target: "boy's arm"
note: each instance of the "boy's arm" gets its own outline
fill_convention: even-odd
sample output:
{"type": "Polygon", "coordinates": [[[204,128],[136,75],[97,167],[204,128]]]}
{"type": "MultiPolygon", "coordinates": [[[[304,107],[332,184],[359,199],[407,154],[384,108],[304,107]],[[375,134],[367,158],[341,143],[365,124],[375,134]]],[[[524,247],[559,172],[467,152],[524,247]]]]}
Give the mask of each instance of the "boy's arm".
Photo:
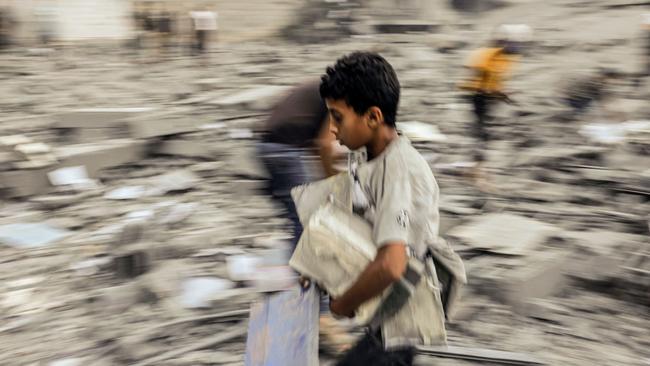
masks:
{"type": "Polygon", "coordinates": [[[379,295],[393,283],[397,281],[401,278],[407,267],[408,259],[405,242],[396,241],[394,242],[389,242],[380,248],[374,261],[370,263],[357,279],[355,283],[340,297],[331,301],[330,308],[333,313],[340,316],[353,317],[356,310],[361,304],[379,295]]]}

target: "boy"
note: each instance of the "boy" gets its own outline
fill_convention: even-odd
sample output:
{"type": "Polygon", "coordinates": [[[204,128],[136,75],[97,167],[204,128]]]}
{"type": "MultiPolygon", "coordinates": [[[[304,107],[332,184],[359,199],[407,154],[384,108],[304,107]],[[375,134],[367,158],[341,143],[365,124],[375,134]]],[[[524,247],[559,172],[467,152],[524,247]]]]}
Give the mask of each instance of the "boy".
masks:
{"type": "MultiPolygon", "coordinates": [[[[392,284],[400,279],[406,270],[409,256],[423,257],[428,241],[437,238],[439,221],[438,206],[438,185],[426,161],[396,129],[396,117],[400,93],[400,85],[393,67],[379,54],[366,52],[355,52],[340,59],[322,75],[320,94],[326,102],[330,119],[330,129],[342,144],[354,151],[365,146],[368,161],[352,170],[359,196],[353,198],[355,213],[360,214],[373,225],[373,241],[379,247],[376,257],[365,269],[348,291],[330,302],[330,311],[339,316],[352,317],[360,304],[379,295],[392,284]]],[[[386,350],[385,346],[395,340],[382,339],[381,324],[379,332],[370,332],[355,346],[343,356],[338,365],[411,365],[414,357],[413,343],[397,349],[386,350]]]]}
{"type": "MultiPolygon", "coordinates": [[[[270,177],[268,189],[273,198],[284,208],[283,216],[291,221],[292,229],[291,250],[295,249],[303,229],[298,217],[294,203],[290,195],[290,190],[296,186],[310,182],[318,178],[311,176],[309,168],[306,164],[308,159],[318,156],[322,167],[321,175],[331,176],[337,173],[334,165],[337,153],[333,150],[334,137],[327,126],[327,108],[319,93],[319,79],[313,79],[298,85],[291,90],[275,105],[271,114],[264,122],[262,138],[257,147],[258,154],[270,177]]],[[[351,343],[350,337],[326,314],[320,314],[320,339],[322,348],[339,352],[351,343]]],[[[323,303],[322,310],[327,310],[327,301],[323,303]]]]}
{"type": "Polygon", "coordinates": [[[275,105],[269,118],[264,121],[262,138],[258,146],[258,154],[270,176],[269,189],[274,198],[284,206],[285,216],[292,222],[293,234],[291,243],[294,250],[302,231],[302,227],[298,218],[295,207],[290,195],[291,188],[315,180],[309,176],[306,161],[310,156],[318,154],[323,168],[323,175],[328,176],[334,175],[332,144],[334,140],[326,124],[327,109],[319,93],[319,83],[317,79],[300,84],[295,87],[275,105]]]}

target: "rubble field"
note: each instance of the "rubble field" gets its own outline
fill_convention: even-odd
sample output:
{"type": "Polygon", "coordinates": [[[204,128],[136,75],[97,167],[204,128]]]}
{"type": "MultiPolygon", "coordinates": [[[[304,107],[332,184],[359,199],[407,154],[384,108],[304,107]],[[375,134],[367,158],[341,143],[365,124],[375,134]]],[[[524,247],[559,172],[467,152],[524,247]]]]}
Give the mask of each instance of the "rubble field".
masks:
{"type": "MultiPolygon", "coordinates": [[[[441,230],[465,260],[469,284],[454,321],[448,324],[449,345],[507,351],[533,356],[549,365],[647,365],[650,360],[650,225],[650,79],[637,77],[642,57],[634,22],[640,7],[614,1],[553,1],[537,12],[533,2],[518,1],[481,15],[448,12],[434,31],[344,36],[333,42],[295,44],[279,38],[216,45],[205,61],[173,49],[163,58],[139,56],[132,50],[102,46],[69,47],[53,50],[20,48],[0,54],[0,227],[0,365],[242,365],[249,305],[270,289],[281,288],[294,279],[282,266],[289,232],[278,207],[264,192],[266,173],[256,158],[255,143],[259,125],[281,92],[300,81],[319,76],[338,56],[361,48],[379,51],[394,65],[402,85],[400,125],[429,163],[440,185],[441,230]],[[508,84],[518,105],[500,105],[494,112],[486,161],[494,192],[481,192],[467,179],[476,143],[471,133],[471,106],[457,86],[467,74],[462,63],[473,49],[483,45],[492,26],[514,18],[531,26],[536,34],[508,84]],[[615,66],[623,75],[612,88],[619,120],[608,120],[598,106],[571,123],[557,118],[564,108],[558,86],[579,71],[600,66],[615,66]]],[[[482,361],[452,360],[421,354],[417,362],[422,365],[480,365],[482,361]]],[[[330,356],[323,355],[321,364],[331,364],[330,356]]]]}

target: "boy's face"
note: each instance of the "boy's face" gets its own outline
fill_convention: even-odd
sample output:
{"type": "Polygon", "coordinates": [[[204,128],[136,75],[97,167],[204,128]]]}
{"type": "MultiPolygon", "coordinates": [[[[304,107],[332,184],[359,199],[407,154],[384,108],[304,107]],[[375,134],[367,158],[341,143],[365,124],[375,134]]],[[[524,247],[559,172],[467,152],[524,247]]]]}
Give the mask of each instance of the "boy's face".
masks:
{"type": "Polygon", "coordinates": [[[368,122],[368,115],[358,115],[351,106],[349,106],[345,100],[336,100],[328,98],[325,100],[329,113],[330,131],[335,135],[337,140],[343,145],[352,150],[356,150],[366,145],[371,141],[373,134],[373,130],[368,122]]]}

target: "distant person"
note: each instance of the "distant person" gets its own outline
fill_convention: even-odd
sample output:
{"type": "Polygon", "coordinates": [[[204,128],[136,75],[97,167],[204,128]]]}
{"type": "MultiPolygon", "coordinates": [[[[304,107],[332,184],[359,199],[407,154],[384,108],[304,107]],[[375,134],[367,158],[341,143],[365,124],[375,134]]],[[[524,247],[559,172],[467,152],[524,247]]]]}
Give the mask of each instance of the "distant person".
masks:
{"type": "Polygon", "coordinates": [[[190,14],[193,21],[195,40],[195,51],[200,54],[205,53],[208,43],[218,28],[217,19],[219,15],[215,12],[207,10],[193,11],[190,14]]]}
{"type": "Polygon", "coordinates": [[[45,4],[41,4],[34,9],[38,32],[40,41],[43,46],[50,46],[56,37],[56,9],[51,5],[45,4]]]}
{"type": "Polygon", "coordinates": [[[327,108],[319,93],[319,83],[317,79],[297,86],[288,93],[274,108],[270,116],[264,123],[262,136],[258,151],[259,156],[270,176],[270,184],[269,188],[272,195],[285,209],[285,215],[292,223],[292,245],[295,247],[302,232],[302,227],[289,191],[294,187],[306,183],[321,177],[310,177],[307,165],[308,159],[313,156],[319,156],[323,170],[323,175],[330,176],[335,174],[334,161],[332,154],[332,144],[335,140],[327,126],[327,108]]]}
{"type": "Polygon", "coordinates": [[[514,103],[504,89],[504,82],[520,55],[522,46],[530,29],[524,25],[504,25],[499,28],[497,36],[490,47],[480,48],[472,54],[467,65],[473,75],[468,80],[461,84],[461,89],[469,91],[475,117],[473,128],[475,138],[479,139],[479,144],[474,153],[476,164],[471,177],[479,188],[488,188],[482,168],[485,158],[485,151],[490,140],[490,134],[488,130],[488,125],[491,118],[490,111],[496,102],[514,103]]]}
{"type": "Polygon", "coordinates": [[[167,11],[162,11],[158,19],[157,26],[160,39],[160,45],[161,51],[164,51],[170,47],[172,35],[173,21],[171,13],[167,11]]]}
{"type": "Polygon", "coordinates": [[[645,67],[644,76],[649,77],[650,75],[650,13],[645,13],[647,14],[643,14],[642,28],[643,54],[643,64],[645,67]]]}
{"type": "Polygon", "coordinates": [[[134,42],[135,48],[139,50],[143,47],[143,42],[144,20],[144,13],[140,9],[136,8],[134,11],[132,16],[135,33],[135,38],[134,42]]]}
{"type": "Polygon", "coordinates": [[[11,21],[10,16],[8,10],[0,8],[0,50],[6,48],[10,45],[11,33],[11,21]]]}

